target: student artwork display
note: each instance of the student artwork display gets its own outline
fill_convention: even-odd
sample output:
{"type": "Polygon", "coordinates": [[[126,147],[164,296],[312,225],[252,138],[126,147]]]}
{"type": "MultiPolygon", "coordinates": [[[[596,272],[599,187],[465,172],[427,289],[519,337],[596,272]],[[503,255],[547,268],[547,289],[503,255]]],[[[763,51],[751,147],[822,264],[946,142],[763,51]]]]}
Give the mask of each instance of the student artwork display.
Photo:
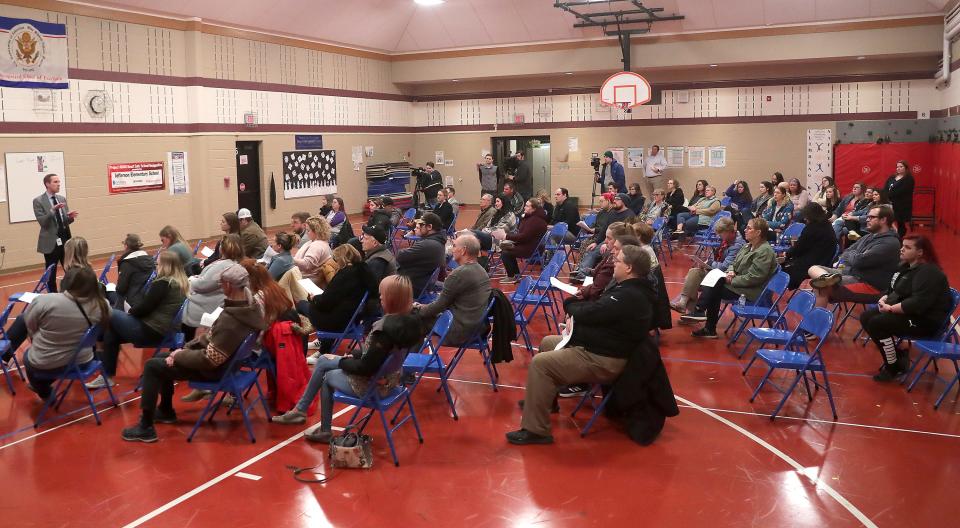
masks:
{"type": "Polygon", "coordinates": [[[622,165],[624,165],[625,159],[624,161],[625,155],[625,148],[610,148],[614,158],[622,165]]]}
{"type": "Polygon", "coordinates": [[[706,147],[687,147],[688,167],[693,168],[701,168],[705,167],[705,163],[706,147]]]}
{"type": "Polygon", "coordinates": [[[685,147],[679,146],[668,146],[665,150],[665,159],[666,157],[668,167],[682,167],[684,164],[684,155],[685,147]]]}
{"type": "Polygon", "coordinates": [[[823,176],[832,176],[833,146],[832,129],[807,129],[806,178],[805,186],[812,192],[819,192],[823,176]]]}
{"type": "Polygon", "coordinates": [[[642,168],[643,166],[644,151],[643,147],[636,147],[632,148],[627,148],[627,168],[642,168]]]}
{"type": "Polygon", "coordinates": [[[117,163],[107,165],[109,194],[115,194],[133,192],[139,192],[164,189],[165,185],[162,161],[147,162],[117,163]]]}
{"type": "Polygon", "coordinates": [[[313,150],[306,151],[283,152],[283,178],[284,198],[288,199],[333,194],[337,192],[336,166],[336,150],[313,150]]]}
{"type": "Polygon", "coordinates": [[[722,146],[714,146],[708,148],[709,154],[708,156],[709,160],[709,166],[713,168],[721,168],[725,167],[726,153],[726,147],[722,146]]]}

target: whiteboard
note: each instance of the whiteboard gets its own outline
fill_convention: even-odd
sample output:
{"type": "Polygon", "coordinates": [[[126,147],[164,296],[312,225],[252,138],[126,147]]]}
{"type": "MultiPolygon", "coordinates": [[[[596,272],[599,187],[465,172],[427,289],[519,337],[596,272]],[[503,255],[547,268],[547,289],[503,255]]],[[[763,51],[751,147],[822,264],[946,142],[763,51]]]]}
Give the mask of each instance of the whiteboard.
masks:
{"type": "Polygon", "coordinates": [[[5,153],[8,207],[10,223],[27,222],[35,222],[36,218],[34,214],[32,205],[33,199],[45,192],[43,179],[46,174],[54,173],[60,176],[61,186],[59,194],[67,196],[65,179],[63,152],[39,152],[35,153],[5,153]]]}

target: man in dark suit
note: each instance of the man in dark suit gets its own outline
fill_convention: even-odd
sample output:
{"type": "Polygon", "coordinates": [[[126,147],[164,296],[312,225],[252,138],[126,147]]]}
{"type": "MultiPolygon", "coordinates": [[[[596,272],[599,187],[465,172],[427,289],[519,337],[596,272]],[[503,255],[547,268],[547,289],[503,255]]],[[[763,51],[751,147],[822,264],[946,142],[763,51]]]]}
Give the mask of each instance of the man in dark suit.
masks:
{"type": "MultiPolygon", "coordinates": [[[[67,205],[65,197],[59,194],[61,183],[60,177],[55,174],[46,174],[43,180],[46,191],[32,201],[35,216],[41,228],[38,239],[37,251],[45,255],[45,268],[58,262],[63,265],[64,253],[63,245],[72,237],[69,226],[79,214],[75,211],[70,211],[67,205]]],[[[49,292],[57,292],[56,279],[56,265],[48,279],[47,285],[49,292]]]]}

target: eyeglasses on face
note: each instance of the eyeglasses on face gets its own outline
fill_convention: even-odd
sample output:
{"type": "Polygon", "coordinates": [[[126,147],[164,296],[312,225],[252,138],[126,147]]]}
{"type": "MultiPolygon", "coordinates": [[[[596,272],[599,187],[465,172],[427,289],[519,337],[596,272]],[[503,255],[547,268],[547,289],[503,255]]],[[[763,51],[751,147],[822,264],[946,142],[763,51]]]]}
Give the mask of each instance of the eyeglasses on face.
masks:
{"type": "Polygon", "coordinates": [[[877,215],[869,215],[869,214],[865,217],[869,220],[873,219],[877,219],[880,217],[877,215]]]}

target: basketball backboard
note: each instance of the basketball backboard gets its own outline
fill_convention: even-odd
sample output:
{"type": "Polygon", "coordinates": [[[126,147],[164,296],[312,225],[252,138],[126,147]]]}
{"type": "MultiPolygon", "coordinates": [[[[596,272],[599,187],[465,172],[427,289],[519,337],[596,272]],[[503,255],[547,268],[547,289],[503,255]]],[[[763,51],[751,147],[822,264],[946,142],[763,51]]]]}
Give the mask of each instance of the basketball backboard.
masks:
{"type": "Polygon", "coordinates": [[[600,93],[600,101],[601,105],[625,108],[630,108],[641,105],[650,101],[652,97],[652,90],[650,84],[641,76],[632,72],[619,72],[609,77],[603,84],[600,93]]]}

